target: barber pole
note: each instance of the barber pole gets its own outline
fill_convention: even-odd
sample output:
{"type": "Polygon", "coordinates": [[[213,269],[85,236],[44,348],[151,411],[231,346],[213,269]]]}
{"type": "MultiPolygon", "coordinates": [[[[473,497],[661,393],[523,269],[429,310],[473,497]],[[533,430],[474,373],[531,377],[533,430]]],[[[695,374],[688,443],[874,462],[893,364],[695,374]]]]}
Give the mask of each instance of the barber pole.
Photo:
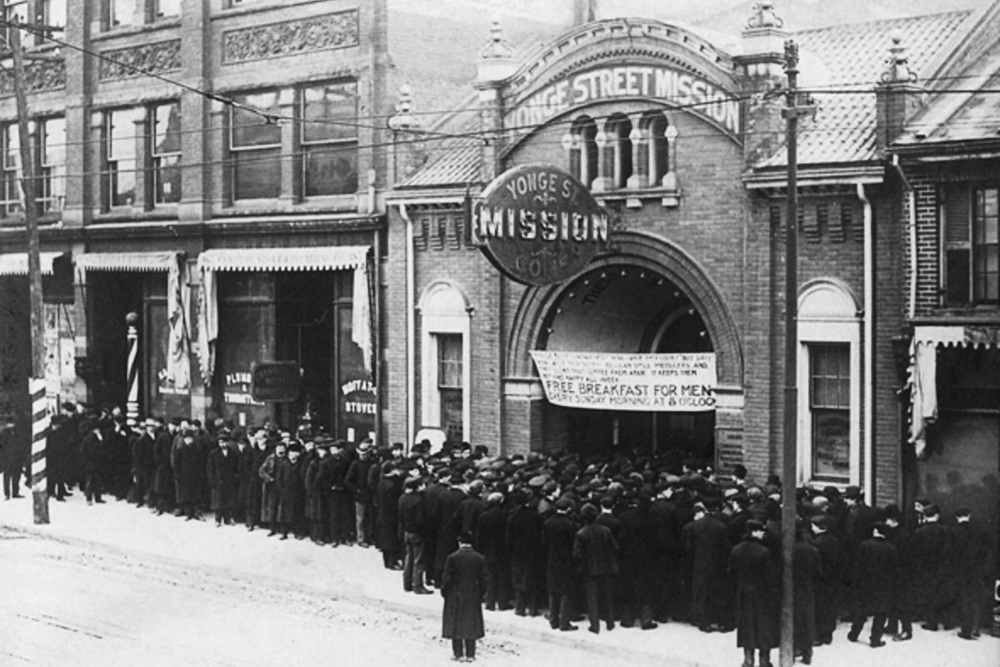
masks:
{"type": "Polygon", "coordinates": [[[46,380],[38,378],[29,378],[29,390],[31,397],[32,413],[31,468],[31,485],[33,493],[35,508],[36,523],[48,523],[48,512],[46,494],[46,440],[50,423],[46,393],[46,380]]]}
{"type": "Polygon", "coordinates": [[[128,392],[126,406],[126,418],[137,422],[139,415],[139,404],[138,399],[139,395],[138,374],[138,333],[135,325],[138,320],[138,316],[135,312],[131,312],[126,316],[127,330],[127,339],[129,344],[127,370],[127,380],[128,392]]]}

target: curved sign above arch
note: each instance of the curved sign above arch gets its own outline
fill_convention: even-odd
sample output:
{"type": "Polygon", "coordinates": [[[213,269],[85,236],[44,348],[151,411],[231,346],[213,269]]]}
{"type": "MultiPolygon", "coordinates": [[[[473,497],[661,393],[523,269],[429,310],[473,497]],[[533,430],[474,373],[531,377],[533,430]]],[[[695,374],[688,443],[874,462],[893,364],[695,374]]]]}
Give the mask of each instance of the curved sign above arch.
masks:
{"type": "Polygon", "coordinates": [[[472,230],[475,243],[479,245],[489,260],[503,273],[515,281],[529,285],[543,285],[561,282],[578,272],[592,260],[598,251],[608,245],[610,230],[609,216],[582,184],[563,170],[547,164],[530,164],[516,167],[497,177],[486,189],[472,210],[472,230]]]}
{"type": "Polygon", "coordinates": [[[507,113],[504,120],[504,126],[516,135],[528,134],[555,117],[573,109],[611,100],[645,98],[692,113],[706,120],[737,141],[741,141],[742,118],[740,100],[715,82],[682,69],[663,65],[617,64],[585,70],[555,81],[522,100],[507,113]]]}

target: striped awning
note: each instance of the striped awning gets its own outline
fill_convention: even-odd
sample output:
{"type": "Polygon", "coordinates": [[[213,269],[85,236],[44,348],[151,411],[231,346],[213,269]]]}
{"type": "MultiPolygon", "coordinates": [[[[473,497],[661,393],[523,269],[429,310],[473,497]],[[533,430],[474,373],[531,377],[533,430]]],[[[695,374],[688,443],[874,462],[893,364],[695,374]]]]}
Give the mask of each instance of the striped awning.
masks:
{"type": "Polygon", "coordinates": [[[177,266],[179,252],[117,252],[115,253],[85,253],[75,257],[75,263],[78,271],[109,271],[144,272],[169,271],[177,266]]]}
{"type": "MultiPolygon", "coordinates": [[[[7,254],[0,254],[0,276],[24,275],[28,274],[28,253],[9,253],[7,254]]],[[[66,254],[62,252],[41,252],[39,255],[41,271],[43,275],[52,275],[53,271],[53,263],[55,259],[66,254]]]]}
{"type": "Polygon", "coordinates": [[[326,246],[322,247],[264,248],[218,249],[205,250],[199,256],[199,268],[204,271],[290,271],[313,270],[346,270],[365,266],[370,246],[326,246]]]}

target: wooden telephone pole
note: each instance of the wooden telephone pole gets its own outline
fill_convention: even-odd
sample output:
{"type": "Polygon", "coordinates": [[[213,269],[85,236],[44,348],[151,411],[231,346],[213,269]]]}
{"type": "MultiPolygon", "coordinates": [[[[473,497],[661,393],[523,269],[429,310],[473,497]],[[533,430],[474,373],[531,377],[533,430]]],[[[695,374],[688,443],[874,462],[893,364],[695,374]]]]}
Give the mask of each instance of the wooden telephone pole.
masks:
{"type": "Polygon", "coordinates": [[[13,66],[13,84],[17,108],[21,166],[21,184],[24,200],[24,217],[28,240],[28,268],[31,344],[31,374],[28,381],[32,427],[31,450],[31,481],[33,500],[34,524],[49,524],[48,498],[46,482],[46,455],[45,448],[49,422],[45,399],[44,313],[35,187],[34,158],[25,84],[25,68],[20,35],[21,23],[15,18],[6,25],[13,66]]]}

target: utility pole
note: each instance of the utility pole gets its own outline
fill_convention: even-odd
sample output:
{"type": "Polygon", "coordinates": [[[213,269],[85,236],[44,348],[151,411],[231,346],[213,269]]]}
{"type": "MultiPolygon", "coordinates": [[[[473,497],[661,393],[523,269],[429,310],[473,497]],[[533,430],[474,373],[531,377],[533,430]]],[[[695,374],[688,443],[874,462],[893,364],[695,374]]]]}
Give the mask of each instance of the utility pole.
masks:
{"type": "Polygon", "coordinates": [[[18,117],[18,130],[21,164],[21,186],[24,198],[24,215],[28,241],[28,267],[31,343],[31,374],[28,387],[32,408],[32,436],[31,445],[33,510],[35,524],[49,524],[49,516],[45,468],[46,458],[45,447],[48,428],[48,417],[45,407],[45,375],[44,314],[35,188],[35,176],[26,92],[24,87],[25,69],[20,34],[20,23],[15,17],[7,26],[10,39],[9,45],[13,63],[13,81],[18,117]]]}
{"type": "Polygon", "coordinates": [[[785,223],[786,262],[785,287],[785,354],[784,427],[782,479],[782,553],[783,559],[780,667],[792,667],[794,660],[793,636],[794,628],[793,554],[797,519],[796,508],[798,399],[797,376],[798,337],[797,330],[798,268],[797,134],[799,117],[811,115],[814,109],[808,104],[800,106],[797,92],[798,46],[791,39],[785,42],[785,69],[787,76],[786,105],[781,114],[786,119],[787,169],[787,209],[785,223]]]}

